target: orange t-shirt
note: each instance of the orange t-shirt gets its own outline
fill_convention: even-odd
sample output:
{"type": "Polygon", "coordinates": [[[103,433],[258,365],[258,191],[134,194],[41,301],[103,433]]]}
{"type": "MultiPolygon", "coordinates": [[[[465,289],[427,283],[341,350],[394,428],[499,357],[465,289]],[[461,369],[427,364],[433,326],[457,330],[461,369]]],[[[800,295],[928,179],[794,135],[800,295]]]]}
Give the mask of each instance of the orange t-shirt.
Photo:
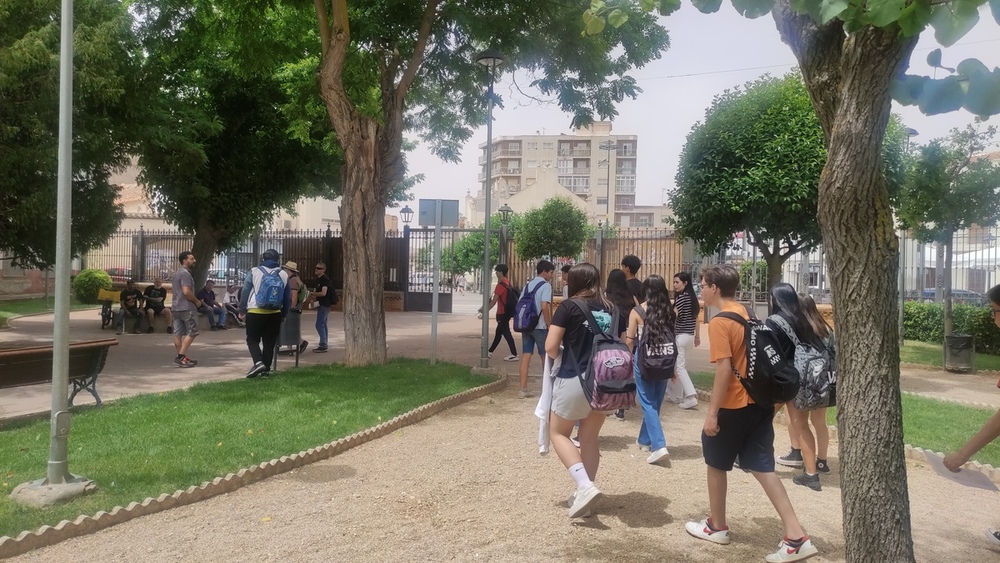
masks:
{"type": "MultiPolygon", "coordinates": [[[[721,359],[730,358],[732,366],[742,375],[746,374],[747,362],[744,330],[741,324],[733,320],[716,316],[709,321],[709,340],[710,362],[715,363],[721,359]]],[[[731,378],[720,408],[737,409],[745,407],[753,401],[734,373],[731,378]]],[[[745,307],[734,301],[730,301],[720,310],[738,314],[747,320],[749,317],[745,307]]]]}

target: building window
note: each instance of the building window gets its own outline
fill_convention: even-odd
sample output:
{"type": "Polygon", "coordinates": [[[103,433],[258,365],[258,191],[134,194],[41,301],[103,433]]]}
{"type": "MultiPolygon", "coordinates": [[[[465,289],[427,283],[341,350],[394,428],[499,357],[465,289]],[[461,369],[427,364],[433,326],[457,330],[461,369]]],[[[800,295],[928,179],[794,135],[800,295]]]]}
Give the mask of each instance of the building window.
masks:
{"type": "Polygon", "coordinates": [[[543,142],[542,145],[542,150],[553,150],[554,146],[555,145],[551,142],[543,142]]]}
{"type": "Polygon", "coordinates": [[[607,178],[599,178],[597,181],[597,185],[600,187],[607,187],[608,183],[608,182],[607,178]]]}
{"type": "Polygon", "coordinates": [[[590,180],[588,177],[574,176],[559,176],[558,179],[559,184],[575,193],[589,193],[590,189],[590,180]]]}
{"type": "MultiPolygon", "coordinates": [[[[527,160],[526,163],[526,168],[537,168],[538,164],[536,160],[527,160]]],[[[484,252],[485,254],[485,249],[484,252]]]]}
{"type": "Polygon", "coordinates": [[[572,173],[573,169],[573,160],[561,159],[557,161],[558,166],[558,170],[560,174],[568,174],[572,173]]]}
{"type": "Polygon", "coordinates": [[[530,151],[534,151],[538,149],[538,143],[536,142],[532,142],[528,141],[530,142],[526,142],[526,150],[530,151]]]}
{"type": "MultiPolygon", "coordinates": [[[[607,206],[608,202],[608,201],[607,197],[598,197],[596,201],[597,206],[607,206]]],[[[485,255],[485,251],[484,249],[484,253],[485,255]]]]}

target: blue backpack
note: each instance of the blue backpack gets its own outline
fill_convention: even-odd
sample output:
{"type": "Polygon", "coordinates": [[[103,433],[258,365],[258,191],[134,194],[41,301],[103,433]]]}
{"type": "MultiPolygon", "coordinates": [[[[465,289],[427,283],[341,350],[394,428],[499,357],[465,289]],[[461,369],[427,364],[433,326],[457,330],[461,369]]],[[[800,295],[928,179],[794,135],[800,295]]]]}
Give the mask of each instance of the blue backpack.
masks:
{"type": "Polygon", "coordinates": [[[274,310],[281,309],[283,305],[284,289],[285,285],[280,276],[280,267],[270,271],[261,266],[259,268],[263,275],[256,296],[256,308],[274,310]]]}
{"type": "Polygon", "coordinates": [[[537,326],[540,316],[540,312],[535,309],[535,295],[539,288],[547,282],[541,281],[531,291],[527,287],[514,307],[513,327],[515,332],[523,333],[533,331],[537,326]]]}

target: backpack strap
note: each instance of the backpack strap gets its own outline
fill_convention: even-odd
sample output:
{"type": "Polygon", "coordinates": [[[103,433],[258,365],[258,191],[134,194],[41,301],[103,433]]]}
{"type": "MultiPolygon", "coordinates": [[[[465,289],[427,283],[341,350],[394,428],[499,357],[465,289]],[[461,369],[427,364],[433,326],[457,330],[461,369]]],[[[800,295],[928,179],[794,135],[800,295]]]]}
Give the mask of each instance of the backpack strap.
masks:
{"type": "Polygon", "coordinates": [[[792,342],[795,347],[801,346],[802,344],[793,327],[780,315],[775,314],[767,319],[772,321],[779,326],[792,342]]]}
{"type": "MultiPolygon", "coordinates": [[[[748,339],[748,332],[750,329],[747,319],[738,314],[728,311],[720,311],[716,316],[734,321],[740,324],[744,329],[744,339],[748,339]]],[[[735,367],[735,361],[730,362],[733,373],[740,379],[742,376],[735,367]]],[[[748,313],[750,314],[752,319],[756,319],[751,310],[747,308],[748,313]]]]}
{"type": "MultiPolygon", "coordinates": [[[[595,335],[602,334],[606,336],[608,334],[601,329],[587,303],[582,299],[574,298],[569,301],[574,303],[583,313],[588,323],[590,331],[595,335]]],[[[616,328],[617,323],[617,319],[613,319],[613,328],[616,328]]]]}
{"type": "Polygon", "coordinates": [[[547,283],[543,279],[536,285],[534,289],[529,289],[530,284],[527,285],[524,290],[525,292],[525,297],[529,296],[533,298],[535,294],[542,284],[547,283]]]}

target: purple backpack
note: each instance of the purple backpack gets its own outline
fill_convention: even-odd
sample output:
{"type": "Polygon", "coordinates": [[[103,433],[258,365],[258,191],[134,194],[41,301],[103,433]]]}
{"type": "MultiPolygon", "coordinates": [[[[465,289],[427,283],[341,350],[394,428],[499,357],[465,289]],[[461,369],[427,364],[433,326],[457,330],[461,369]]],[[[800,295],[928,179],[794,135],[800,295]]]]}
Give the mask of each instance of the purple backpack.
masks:
{"type": "Polygon", "coordinates": [[[587,366],[586,373],[579,376],[585,395],[594,411],[610,411],[634,406],[636,401],[636,387],[633,369],[633,357],[627,346],[619,337],[617,310],[612,312],[613,319],[610,334],[601,329],[587,303],[579,299],[571,299],[584,314],[589,326],[590,331],[594,335],[590,361],[587,366]]]}

